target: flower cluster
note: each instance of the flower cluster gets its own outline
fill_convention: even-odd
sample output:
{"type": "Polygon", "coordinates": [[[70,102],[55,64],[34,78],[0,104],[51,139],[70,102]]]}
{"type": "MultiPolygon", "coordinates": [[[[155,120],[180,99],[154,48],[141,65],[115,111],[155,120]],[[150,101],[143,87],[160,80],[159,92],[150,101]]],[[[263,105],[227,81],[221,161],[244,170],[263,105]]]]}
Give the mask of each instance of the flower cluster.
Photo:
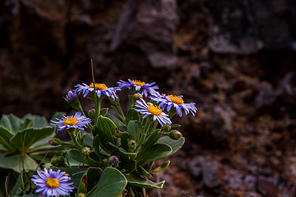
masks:
{"type": "MultiPolygon", "coordinates": [[[[84,83],[74,86],[76,89],[69,91],[65,99],[72,107],[78,111],[74,115],[61,117],[51,121],[50,125],[58,127],[56,131],[67,130],[72,140],[71,142],[63,142],[58,139],[53,138],[48,142],[52,145],[57,146],[65,145],[77,148],[69,153],[54,157],[51,161],[51,165],[58,167],[67,167],[72,168],[69,160],[81,162],[90,167],[94,166],[93,170],[100,168],[99,173],[103,174],[99,177],[104,177],[104,173],[116,174],[126,184],[120,187],[122,192],[128,183],[134,187],[127,187],[128,193],[133,194],[130,190],[141,185],[148,188],[162,188],[163,183],[156,184],[143,179],[143,176],[148,176],[150,172],[142,174],[139,170],[144,163],[151,162],[170,156],[177,147],[181,148],[184,142],[181,132],[171,128],[179,126],[173,125],[171,119],[174,114],[178,114],[181,118],[183,113],[195,115],[197,109],[194,103],[185,103],[182,95],[172,95],[162,94],[157,91],[160,88],[154,83],[146,83],[142,81],[128,79],[128,81],[119,80],[116,87],[108,87],[103,83],[92,83],[88,85],[84,83]],[[116,93],[125,89],[130,89],[132,95],[129,97],[132,108],[124,113],[120,106],[119,99],[116,93]],[[91,109],[87,117],[82,107],[78,98],[79,93],[84,97],[89,95],[91,100],[95,105],[95,109],[91,109]],[[108,108],[101,108],[101,102],[104,97],[108,97],[114,110],[117,114],[118,118],[108,113],[108,108]],[[127,183],[130,173],[139,181],[143,181],[146,183],[134,185],[134,182],[127,183]],[[86,138],[88,132],[82,131],[89,127],[92,133],[86,138]],[[153,154],[144,152],[148,150],[153,150],[153,154]],[[160,124],[161,128],[157,128],[160,124]]],[[[71,178],[60,170],[54,171],[45,167],[43,171],[37,169],[37,175],[33,175],[32,181],[37,187],[35,192],[45,196],[52,196],[69,195],[75,188],[68,182],[71,178]]],[[[86,189],[77,188],[77,196],[86,195],[93,196],[92,192],[98,196],[100,191],[92,190],[87,193],[86,189]]],[[[103,187],[109,182],[90,179],[90,184],[103,184],[95,186],[97,188],[103,187]]],[[[137,189],[134,191],[141,191],[138,196],[145,196],[144,190],[137,189]]],[[[164,164],[158,170],[165,168],[169,163],[164,164]]],[[[112,196],[117,196],[120,194],[115,192],[112,196]]],[[[115,180],[111,179],[110,183],[115,180]]],[[[81,178],[87,178],[87,176],[81,178]]]]}

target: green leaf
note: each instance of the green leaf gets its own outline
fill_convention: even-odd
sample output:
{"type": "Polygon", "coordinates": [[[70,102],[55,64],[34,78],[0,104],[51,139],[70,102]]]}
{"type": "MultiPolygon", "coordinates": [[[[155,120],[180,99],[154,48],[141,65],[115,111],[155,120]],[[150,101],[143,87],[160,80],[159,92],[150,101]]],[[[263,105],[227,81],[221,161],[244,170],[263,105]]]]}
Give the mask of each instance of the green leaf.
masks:
{"type": "Polygon", "coordinates": [[[137,165],[137,162],[134,160],[133,160],[126,158],[121,158],[121,163],[120,165],[121,169],[125,169],[125,172],[123,173],[129,173],[134,171],[137,165]]]}
{"type": "Polygon", "coordinates": [[[162,134],[161,133],[159,129],[157,130],[156,130],[152,133],[150,135],[145,141],[143,145],[141,147],[140,152],[146,152],[144,151],[148,149],[152,146],[158,141],[162,134]]]}
{"type": "Polygon", "coordinates": [[[90,147],[93,147],[93,138],[90,134],[86,133],[85,137],[83,143],[84,141],[84,144],[90,147]]]}
{"type": "Polygon", "coordinates": [[[11,197],[12,196],[16,196],[20,195],[21,192],[24,191],[25,187],[24,189],[23,173],[22,171],[19,175],[18,179],[17,180],[17,181],[14,186],[10,192],[11,197]]]}
{"type": "Polygon", "coordinates": [[[77,194],[82,193],[86,194],[87,190],[87,170],[83,175],[79,183],[78,189],[77,190],[77,194]]]}
{"type": "Polygon", "coordinates": [[[89,191],[94,188],[92,187],[95,186],[99,180],[103,171],[101,168],[97,167],[98,168],[93,167],[89,167],[87,171],[87,191],[89,191]]]}
{"type": "Polygon", "coordinates": [[[136,112],[134,108],[130,108],[127,112],[126,117],[126,123],[129,123],[129,121],[134,120],[138,120],[139,118],[139,116],[137,110],[136,112]]]}
{"type": "Polygon", "coordinates": [[[138,126],[135,120],[131,120],[131,122],[130,120],[127,127],[127,131],[129,134],[131,139],[136,141],[137,142],[138,142],[140,135],[138,126]]]}
{"type": "Polygon", "coordinates": [[[109,148],[115,150],[113,151],[117,151],[115,152],[122,157],[124,157],[130,159],[134,159],[137,155],[137,153],[132,153],[128,152],[122,148],[118,147],[115,145],[109,142],[107,144],[109,148]]]}
{"type": "Polygon", "coordinates": [[[161,159],[165,158],[171,153],[172,149],[171,147],[165,144],[156,144],[144,152],[140,153],[142,154],[139,153],[136,159],[136,160],[139,166],[147,162],[155,161],[161,159]]]}
{"type": "Polygon", "coordinates": [[[13,147],[14,146],[10,144],[10,139],[14,136],[8,129],[3,127],[4,126],[0,126],[0,145],[1,143],[3,147],[9,151],[13,152],[16,149],[13,147]]]}
{"type": "Polygon", "coordinates": [[[94,189],[87,194],[87,197],[93,197],[97,196],[104,197],[116,197],[125,189],[127,182],[126,178],[125,177],[120,171],[116,169],[111,167],[108,167],[103,171],[99,181],[94,188],[94,189]]]}
{"type": "Polygon", "coordinates": [[[167,167],[169,166],[170,162],[170,160],[169,160],[165,162],[160,166],[152,171],[152,173],[155,173],[163,170],[167,167]]]}
{"type": "Polygon", "coordinates": [[[24,120],[28,118],[28,119],[32,119],[33,121],[33,127],[36,128],[41,128],[49,125],[48,124],[48,123],[45,117],[36,115],[28,114],[26,114],[22,119],[24,120]]]}
{"type": "Polygon", "coordinates": [[[73,150],[68,151],[66,157],[70,158],[78,162],[79,163],[89,164],[90,163],[86,160],[85,160],[83,155],[81,155],[80,151],[76,149],[71,149],[73,150]]]}
{"type": "Polygon", "coordinates": [[[19,128],[20,132],[21,131],[28,128],[33,128],[33,126],[34,124],[32,119],[26,118],[28,119],[25,119],[23,123],[22,122],[19,128]]]}
{"type": "MultiPolygon", "coordinates": [[[[22,155],[20,154],[7,157],[4,156],[4,154],[0,154],[0,165],[2,168],[6,168],[11,169],[17,172],[21,172],[23,168],[22,163],[22,155]]],[[[25,170],[34,170],[36,169],[38,165],[35,160],[34,160],[29,156],[26,154],[24,154],[24,166],[25,170]]]]}
{"type": "Polygon", "coordinates": [[[119,129],[123,131],[127,131],[127,129],[126,125],[122,123],[119,119],[112,115],[108,113],[107,112],[106,117],[110,118],[117,127],[119,129]]]}
{"type": "Polygon", "coordinates": [[[100,137],[100,145],[106,152],[110,153],[110,149],[109,151],[106,147],[106,145],[109,141],[110,142],[114,144],[115,142],[113,137],[116,133],[116,126],[109,118],[101,116],[99,116],[95,127],[95,132],[94,136],[96,136],[98,134],[100,137]]]}
{"type": "Polygon", "coordinates": [[[107,114],[108,110],[108,108],[102,108],[100,111],[100,115],[105,116],[107,114]]]}
{"type": "Polygon", "coordinates": [[[23,141],[25,141],[24,144],[24,152],[25,152],[35,143],[53,134],[55,129],[55,127],[45,127],[43,128],[31,128],[23,130],[19,132],[13,137],[12,137],[10,141],[12,145],[16,147],[20,150],[22,150],[23,145],[23,141]]]}
{"type": "Polygon", "coordinates": [[[130,185],[139,187],[144,188],[154,188],[161,189],[163,188],[163,184],[166,182],[164,181],[157,183],[155,183],[153,182],[136,175],[132,173],[126,175],[126,179],[128,180],[128,184],[130,184],[130,185]]]}
{"type": "Polygon", "coordinates": [[[168,145],[172,148],[172,152],[169,155],[169,156],[173,154],[179,150],[183,145],[185,141],[185,138],[183,137],[179,138],[181,139],[176,140],[172,139],[167,136],[164,136],[159,139],[157,143],[163,144],[167,144],[168,145]]]}
{"type": "Polygon", "coordinates": [[[9,130],[13,133],[15,133],[19,130],[20,124],[21,126],[22,121],[21,119],[12,114],[8,114],[10,115],[2,115],[1,121],[1,125],[9,130]]]}

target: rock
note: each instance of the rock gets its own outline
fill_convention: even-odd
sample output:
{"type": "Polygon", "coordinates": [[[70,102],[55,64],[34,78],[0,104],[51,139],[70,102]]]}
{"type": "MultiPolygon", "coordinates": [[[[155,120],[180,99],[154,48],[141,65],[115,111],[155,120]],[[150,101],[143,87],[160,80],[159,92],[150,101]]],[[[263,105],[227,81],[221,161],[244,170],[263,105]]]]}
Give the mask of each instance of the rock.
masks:
{"type": "Polygon", "coordinates": [[[204,156],[197,156],[195,157],[187,163],[188,166],[187,170],[196,177],[199,177],[201,175],[202,169],[203,163],[204,165],[205,160],[204,156]]]}
{"type": "Polygon", "coordinates": [[[279,196],[279,192],[278,187],[271,182],[266,180],[260,179],[259,179],[257,183],[257,189],[260,194],[262,194],[263,197],[277,197],[279,196]]]}
{"type": "Polygon", "coordinates": [[[212,116],[211,122],[209,126],[209,129],[211,134],[214,138],[215,140],[220,142],[221,141],[225,140],[228,136],[229,137],[232,131],[232,122],[230,114],[219,106],[216,106],[214,109],[212,116]]]}
{"type": "Polygon", "coordinates": [[[296,30],[296,24],[291,22],[296,16],[296,1],[278,0],[273,0],[267,3],[265,0],[242,0],[238,1],[232,0],[222,0],[218,2],[213,0],[207,0],[203,5],[209,17],[209,34],[210,36],[208,44],[211,50],[218,53],[225,53],[246,54],[255,53],[262,49],[275,50],[283,49],[294,50],[295,52],[296,40],[295,36],[296,30]]]}
{"type": "Polygon", "coordinates": [[[277,94],[283,103],[284,104],[290,106],[288,107],[292,107],[296,105],[296,72],[288,72],[281,81],[279,85],[275,91],[275,94],[277,94]]]}
{"type": "Polygon", "coordinates": [[[206,162],[202,167],[202,179],[205,186],[211,189],[218,187],[220,185],[220,181],[218,175],[218,164],[215,162],[206,162]]]}
{"type": "MultiPolygon", "coordinates": [[[[177,5],[176,0],[160,0],[162,1],[150,0],[130,0],[121,15],[111,44],[110,49],[112,52],[112,57],[115,57],[115,61],[124,72],[148,73],[151,68],[159,68],[162,73],[159,76],[167,75],[167,71],[175,68],[177,61],[177,57],[174,52],[174,45],[173,34],[176,28],[177,22],[178,24],[177,5]],[[137,65],[139,69],[134,69],[134,65],[137,65]]],[[[155,75],[155,72],[152,72],[151,75],[155,75]]]]}
{"type": "Polygon", "coordinates": [[[258,86],[258,94],[255,99],[255,105],[256,109],[261,109],[265,107],[269,107],[273,105],[276,100],[277,96],[277,94],[275,94],[271,85],[271,84],[265,81],[258,86]]]}

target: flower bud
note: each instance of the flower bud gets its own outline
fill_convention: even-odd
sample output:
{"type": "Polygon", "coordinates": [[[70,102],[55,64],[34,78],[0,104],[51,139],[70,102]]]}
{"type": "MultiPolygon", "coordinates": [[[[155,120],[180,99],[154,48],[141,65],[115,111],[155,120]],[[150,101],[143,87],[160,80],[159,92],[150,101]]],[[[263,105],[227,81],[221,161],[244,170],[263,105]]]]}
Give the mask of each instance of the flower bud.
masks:
{"type": "Polygon", "coordinates": [[[117,165],[119,161],[118,157],[113,155],[114,156],[110,156],[109,160],[109,164],[112,165],[110,166],[117,165]]]}
{"type": "Polygon", "coordinates": [[[139,93],[135,93],[133,96],[135,100],[138,100],[143,98],[143,96],[139,93]]]}
{"type": "Polygon", "coordinates": [[[84,147],[81,151],[82,155],[84,156],[88,156],[89,155],[91,151],[89,147],[84,147]]]}
{"type": "Polygon", "coordinates": [[[63,160],[62,156],[60,156],[54,155],[51,160],[51,164],[54,166],[58,167],[62,167],[65,166],[64,159],[63,160]]]}
{"type": "Polygon", "coordinates": [[[61,145],[61,140],[57,138],[50,138],[48,141],[49,144],[53,146],[61,145]]]}
{"type": "Polygon", "coordinates": [[[165,124],[161,129],[163,130],[161,131],[167,132],[171,130],[171,125],[167,124],[165,124]]]}
{"type": "Polygon", "coordinates": [[[66,96],[65,100],[69,103],[69,105],[75,109],[80,109],[81,107],[80,102],[75,91],[73,92],[71,91],[70,90],[66,96]]]}
{"type": "Polygon", "coordinates": [[[90,109],[92,110],[89,110],[88,114],[90,118],[95,119],[95,109],[90,109]]]}
{"type": "Polygon", "coordinates": [[[136,148],[137,144],[135,140],[130,140],[128,143],[129,148],[133,150],[134,149],[136,148]]]}
{"type": "Polygon", "coordinates": [[[79,197],[85,197],[87,196],[83,193],[80,193],[76,196],[79,197]]]}
{"type": "Polygon", "coordinates": [[[170,130],[169,137],[172,139],[177,140],[181,138],[182,136],[182,134],[177,130],[172,130],[171,132],[170,130]]]}

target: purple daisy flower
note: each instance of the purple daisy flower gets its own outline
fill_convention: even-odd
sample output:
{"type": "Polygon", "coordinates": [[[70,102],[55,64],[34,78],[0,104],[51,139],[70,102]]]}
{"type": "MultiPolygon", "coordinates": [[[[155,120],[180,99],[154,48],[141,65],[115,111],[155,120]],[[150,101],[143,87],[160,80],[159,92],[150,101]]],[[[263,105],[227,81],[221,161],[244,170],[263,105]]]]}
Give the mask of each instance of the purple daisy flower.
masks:
{"type": "Polygon", "coordinates": [[[83,93],[83,97],[86,97],[89,92],[91,92],[96,91],[97,97],[100,98],[101,98],[101,94],[103,94],[107,96],[112,98],[114,101],[117,96],[116,95],[116,91],[120,89],[117,87],[107,87],[105,84],[101,83],[92,83],[89,85],[82,83],[82,85],[78,84],[75,86],[73,87],[76,87],[76,92],[80,94],[81,93],[83,93]]]}
{"type": "Polygon", "coordinates": [[[154,82],[150,83],[146,83],[142,81],[136,80],[132,80],[128,79],[128,82],[121,80],[118,81],[120,82],[117,82],[119,88],[122,89],[129,88],[127,89],[135,88],[135,91],[140,92],[138,91],[142,90],[142,96],[143,94],[146,98],[148,96],[148,92],[149,93],[155,92],[156,89],[159,89],[158,85],[153,85],[156,83],[154,82]]]}
{"type": "Polygon", "coordinates": [[[74,116],[64,116],[60,119],[57,119],[57,121],[52,121],[51,124],[53,126],[58,126],[58,131],[60,130],[74,128],[76,129],[77,128],[81,130],[84,130],[84,128],[87,124],[91,122],[91,119],[88,118],[84,116],[82,116],[80,112],[76,112],[74,116]]]}
{"type": "Polygon", "coordinates": [[[163,111],[166,107],[167,111],[170,111],[173,106],[176,110],[179,116],[182,117],[182,108],[187,116],[190,111],[194,117],[197,110],[197,108],[195,107],[195,103],[184,103],[183,97],[182,95],[178,96],[174,95],[168,95],[162,94],[161,96],[158,92],[154,92],[150,98],[154,101],[159,104],[159,106],[163,111]]]}
{"type": "Polygon", "coordinates": [[[142,99],[138,100],[137,99],[135,106],[136,107],[140,108],[141,109],[136,109],[136,111],[142,113],[140,114],[144,114],[144,117],[142,118],[145,118],[150,115],[154,116],[153,117],[153,121],[157,120],[161,125],[162,127],[164,124],[168,124],[170,125],[172,124],[170,119],[167,117],[168,115],[162,112],[162,110],[157,106],[150,104],[148,104],[142,99]]]}
{"type": "Polygon", "coordinates": [[[32,179],[33,182],[37,187],[35,193],[43,192],[40,195],[50,197],[54,196],[58,196],[62,195],[63,196],[70,195],[70,194],[74,188],[74,187],[70,186],[74,183],[68,183],[68,181],[72,179],[64,174],[66,173],[60,171],[62,170],[54,171],[51,169],[47,170],[45,167],[44,170],[45,171],[37,170],[37,175],[33,175],[31,181],[32,179]]]}

